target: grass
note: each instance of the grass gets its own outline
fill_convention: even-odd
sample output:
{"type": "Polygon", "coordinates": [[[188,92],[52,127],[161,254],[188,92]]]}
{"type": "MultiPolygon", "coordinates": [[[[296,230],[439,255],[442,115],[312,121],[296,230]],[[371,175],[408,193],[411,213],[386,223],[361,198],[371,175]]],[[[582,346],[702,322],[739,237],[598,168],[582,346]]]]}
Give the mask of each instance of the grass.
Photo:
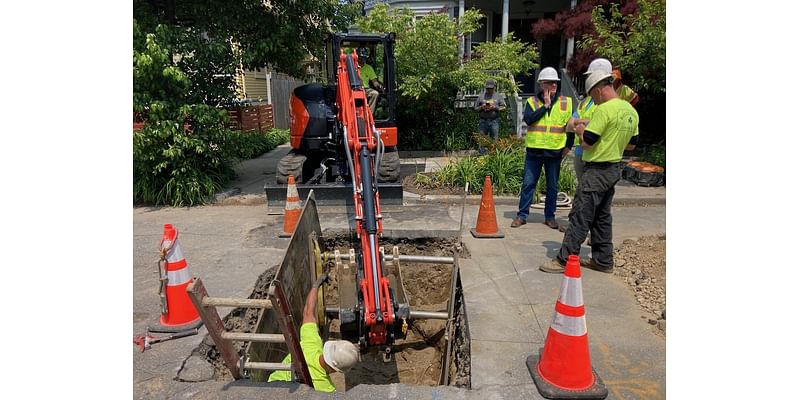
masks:
{"type": "MultiPolygon", "coordinates": [[[[473,140],[490,149],[486,155],[478,156],[470,156],[453,159],[439,171],[430,175],[416,174],[415,183],[420,187],[433,189],[445,187],[454,189],[463,188],[465,184],[469,183],[471,193],[477,194],[482,193],[485,176],[491,176],[493,195],[518,195],[522,186],[525,152],[524,140],[513,137],[502,138],[494,143],[484,136],[476,135],[473,140]]],[[[574,195],[577,184],[576,176],[569,163],[563,163],[561,168],[558,191],[565,192],[571,196],[574,195]]],[[[545,177],[542,172],[538,183],[534,201],[538,201],[539,195],[545,188],[545,177]]]]}

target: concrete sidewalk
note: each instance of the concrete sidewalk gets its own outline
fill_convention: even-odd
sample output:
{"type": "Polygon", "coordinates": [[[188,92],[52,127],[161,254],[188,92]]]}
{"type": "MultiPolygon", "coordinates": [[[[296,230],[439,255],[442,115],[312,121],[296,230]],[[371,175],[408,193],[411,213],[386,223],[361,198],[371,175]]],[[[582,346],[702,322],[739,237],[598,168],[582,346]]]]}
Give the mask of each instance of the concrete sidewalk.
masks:
{"type": "MultiPolygon", "coordinates": [[[[468,233],[462,237],[473,258],[461,261],[461,271],[472,346],[472,387],[479,390],[531,384],[531,378],[525,364],[526,357],[539,351],[543,347],[563,278],[563,274],[547,274],[538,270],[538,266],[554,256],[560,247],[563,234],[542,224],[541,212],[532,214],[528,224],[515,229],[508,226],[516,211],[515,207],[497,206],[497,214],[503,216],[499,228],[506,234],[504,239],[475,239],[468,233]]],[[[583,269],[582,284],[593,366],[610,390],[610,398],[662,399],[666,394],[666,347],[663,339],[655,335],[636,306],[632,291],[616,276],[583,269]]],[[[627,238],[665,233],[665,208],[661,206],[614,208],[614,243],[618,246],[627,238]]],[[[587,257],[591,250],[584,245],[581,256],[587,257]]],[[[559,211],[557,220],[567,219],[559,211]]],[[[468,226],[474,226],[474,216],[468,226]]]]}

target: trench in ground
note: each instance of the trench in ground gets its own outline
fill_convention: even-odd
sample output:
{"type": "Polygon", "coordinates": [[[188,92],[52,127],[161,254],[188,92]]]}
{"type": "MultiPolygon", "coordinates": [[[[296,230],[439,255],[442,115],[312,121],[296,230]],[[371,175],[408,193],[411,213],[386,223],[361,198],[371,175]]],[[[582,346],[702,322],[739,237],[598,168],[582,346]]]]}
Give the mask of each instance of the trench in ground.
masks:
{"type": "MultiPolygon", "coordinates": [[[[337,388],[347,390],[360,384],[380,384],[401,383],[411,385],[438,386],[445,362],[447,346],[446,320],[416,319],[408,322],[409,326],[406,339],[396,339],[390,361],[384,363],[382,355],[376,352],[363,353],[359,364],[344,374],[334,373],[331,377],[337,388]]],[[[452,278],[453,266],[449,264],[405,263],[401,264],[406,296],[412,311],[424,311],[447,312],[452,278]]],[[[450,354],[449,385],[470,388],[470,351],[460,278],[456,284],[453,334],[450,354]]],[[[453,256],[459,250],[461,258],[469,258],[468,252],[461,248],[458,237],[444,238],[395,239],[381,238],[381,244],[390,254],[392,246],[398,246],[401,255],[453,256]]],[[[236,308],[223,319],[227,332],[254,332],[257,323],[260,310],[256,309],[236,308]]],[[[231,375],[209,335],[194,352],[202,356],[214,366],[214,380],[232,380],[231,375]]],[[[320,245],[323,251],[333,252],[336,248],[345,254],[352,246],[349,234],[344,233],[323,235],[320,245]]],[[[268,298],[268,288],[277,270],[277,265],[265,270],[258,279],[249,298],[264,299],[268,298]]],[[[325,292],[326,307],[336,307],[338,303],[338,289],[333,260],[329,260],[330,282],[325,292]]],[[[338,338],[338,320],[328,318],[329,340],[338,338]]],[[[234,347],[240,356],[246,352],[246,342],[234,342],[234,347]]]]}

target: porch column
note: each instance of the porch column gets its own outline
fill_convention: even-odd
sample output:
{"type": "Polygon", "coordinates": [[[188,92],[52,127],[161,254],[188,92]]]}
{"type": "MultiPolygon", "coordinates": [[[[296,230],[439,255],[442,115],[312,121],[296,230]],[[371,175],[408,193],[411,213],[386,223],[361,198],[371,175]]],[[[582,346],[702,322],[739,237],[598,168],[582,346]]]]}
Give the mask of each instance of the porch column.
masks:
{"type": "MultiPolygon", "coordinates": [[[[464,51],[466,36],[462,33],[459,43],[459,61],[463,63],[464,57],[464,51]]],[[[461,23],[463,15],[465,11],[465,0],[459,0],[459,15],[458,19],[459,23],[461,23]]]]}
{"type": "Polygon", "coordinates": [[[493,28],[493,13],[492,11],[488,11],[486,17],[487,20],[486,25],[486,42],[491,42],[493,38],[492,32],[493,28]]]}
{"type": "MultiPolygon", "coordinates": [[[[503,0],[502,23],[502,38],[504,42],[508,34],[509,12],[509,0],[503,0]]],[[[577,0],[572,0],[575,1],[577,0]]]]}
{"type": "MultiPolygon", "coordinates": [[[[574,41],[574,37],[571,37],[567,39],[566,53],[566,63],[570,63],[569,62],[572,57],[574,53],[574,48],[575,44],[574,41]]],[[[571,0],[571,10],[574,10],[576,6],[577,0],[571,0]]]]}

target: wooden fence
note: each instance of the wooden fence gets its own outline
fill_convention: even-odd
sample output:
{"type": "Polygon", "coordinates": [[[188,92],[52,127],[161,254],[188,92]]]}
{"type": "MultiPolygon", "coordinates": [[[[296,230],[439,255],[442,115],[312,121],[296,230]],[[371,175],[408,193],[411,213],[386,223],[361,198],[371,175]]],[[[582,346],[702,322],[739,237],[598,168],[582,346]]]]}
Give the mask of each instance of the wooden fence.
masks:
{"type": "Polygon", "coordinates": [[[291,92],[297,87],[305,84],[305,82],[296,79],[288,75],[279,73],[271,73],[271,96],[274,113],[274,127],[280,129],[288,129],[290,124],[289,117],[289,107],[291,92]]]}
{"type": "MultiPolygon", "coordinates": [[[[241,106],[227,108],[230,118],[228,128],[234,130],[240,130],[248,132],[267,132],[275,127],[273,112],[273,106],[268,104],[254,104],[241,106]]],[[[134,115],[133,130],[136,131],[140,130],[145,126],[142,117],[134,115]]],[[[188,123],[184,123],[184,130],[189,132],[190,128],[188,123]]]]}
{"type": "Polygon", "coordinates": [[[229,128],[235,130],[262,132],[267,131],[275,127],[273,110],[273,106],[268,104],[255,104],[253,105],[247,105],[229,109],[228,110],[231,120],[229,128]]]}

